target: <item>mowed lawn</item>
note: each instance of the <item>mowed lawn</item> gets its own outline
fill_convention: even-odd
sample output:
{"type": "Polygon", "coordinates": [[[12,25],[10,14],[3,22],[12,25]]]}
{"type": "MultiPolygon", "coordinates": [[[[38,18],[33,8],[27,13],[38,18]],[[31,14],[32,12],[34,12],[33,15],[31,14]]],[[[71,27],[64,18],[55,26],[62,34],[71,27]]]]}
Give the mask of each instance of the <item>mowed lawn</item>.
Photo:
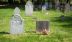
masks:
{"type": "Polygon", "coordinates": [[[67,14],[65,14],[65,17],[63,21],[62,22],[61,15],[63,15],[63,13],[58,11],[52,10],[48,10],[48,14],[45,14],[40,11],[34,11],[33,15],[31,16],[25,16],[24,10],[21,9],[21,16],[24,20],[24,33],[20,35],[15,35],[9,34],[10,28],[10,21],[13,14],[14,9],[10,8],[6,8],[4,9],[0,9],[0,42],[72,42],[72,14],[71,16],[72,13],[71,12],[67,14]],[[48,34],[49,35],[41,35],[34,32],[35,30],[36,32],[36,20],[48,20],[49,21],[49,25],[50,31],[48,34]]]}

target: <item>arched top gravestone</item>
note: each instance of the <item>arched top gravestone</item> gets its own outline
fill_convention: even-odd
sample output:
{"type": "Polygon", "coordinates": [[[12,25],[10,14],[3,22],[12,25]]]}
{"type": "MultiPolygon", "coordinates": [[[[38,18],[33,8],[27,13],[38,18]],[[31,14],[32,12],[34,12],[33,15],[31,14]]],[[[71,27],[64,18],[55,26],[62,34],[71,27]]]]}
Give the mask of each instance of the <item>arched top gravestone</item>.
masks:
{"type": "Polygon", "coordinates": [[[26,5],[30,5],[33,6],[32,2],[31,1],[27,1],[26,5]]]}
{"type": "Polygon", "coordinates": [[[16,15],[20,15],[20,10],[17,6],[14,10],[14,13],[12,14],[16,15]]]}
{"type": "Polygon", "coordinates": [[[11,24],[10,33],[11,34],[19,34],[23,33],[23,20],[20,15],[20,10],[17,6],[14,11],[14,15],[12,16],[10,24],[11,24]]]}
{"type": "Polygon", "coordinates": [[[27,1],[26,5],[25,6],[25,13],[27,16],[31,16],[33,13],[33,5],[31,1],[27,1]]]}

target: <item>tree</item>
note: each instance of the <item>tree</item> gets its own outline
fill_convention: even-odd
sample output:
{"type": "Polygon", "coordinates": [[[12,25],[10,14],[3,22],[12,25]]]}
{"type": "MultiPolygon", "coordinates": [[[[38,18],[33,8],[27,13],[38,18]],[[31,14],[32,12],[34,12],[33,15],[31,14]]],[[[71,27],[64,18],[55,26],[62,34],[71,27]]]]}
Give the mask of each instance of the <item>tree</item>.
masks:
{"type": "Polygon", "coordinates": [[[23,4],[24,4],[24,0],[20,0],[20,3],[23,4]]]}
{"type": "Polygon", "coordinates": [[[8,0],[9,5],[10,4],[13,4],[13,0],[8,0]]]}

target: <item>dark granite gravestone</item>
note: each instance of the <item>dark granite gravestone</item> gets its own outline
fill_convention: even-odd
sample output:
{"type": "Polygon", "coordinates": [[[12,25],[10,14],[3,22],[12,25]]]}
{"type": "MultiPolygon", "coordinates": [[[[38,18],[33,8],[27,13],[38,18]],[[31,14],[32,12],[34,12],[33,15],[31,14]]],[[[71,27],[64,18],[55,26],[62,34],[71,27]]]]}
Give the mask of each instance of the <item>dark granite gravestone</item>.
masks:
{"type": "Polygon", "coordinates": [[[49,30],[49,22],[47,21],[36,21],[36,31],[42,33],[43,34],[47,34],[49,30]]]}

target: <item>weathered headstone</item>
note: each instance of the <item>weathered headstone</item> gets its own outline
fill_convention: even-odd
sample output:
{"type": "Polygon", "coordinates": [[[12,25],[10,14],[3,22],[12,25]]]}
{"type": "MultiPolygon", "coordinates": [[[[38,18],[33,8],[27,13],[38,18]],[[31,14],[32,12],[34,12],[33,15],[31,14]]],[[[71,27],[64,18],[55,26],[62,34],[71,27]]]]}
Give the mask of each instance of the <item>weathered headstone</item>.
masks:
{"type": "Polygon", "coordinates": [[[49,22],[47,21],[36,21],[36,31],[43,34],[48,34],[49,30],[49,22]]]}
{"type": "Polygon", "coordinates": [[[60,4],[59,0],[56,0],[55,3],[56,10],[59,11],[59,8],[60,4]]]}
{"type": "Polygon", "coordinates": [[[68,2],[65,6],[65,14],[69,13],[70,11],[70,4],[68,2]]]}
{"type": "Polygon", "coordinates": [[[17,6],[14,11],[14,14],[11,19],[10,23],[11,27],[10,30],[10,34],[22,34],[23,32],[23,20],[20,15],[20,10],[17,6]]]}
{"type": "Polygon", "coordinates": [[[28,16],[32,16],[33,12],[33,5],[31,1],[27,1],[26,5],[25,6],[25,14],[28,16]]]}
{"type": "Polygon", "coordinates": [[[42,8],[42,13],[44,14],[48,14],[46,5],[43,5],[42,8]]]}
{"type": "Polygon", "coordinates": [[[46,10],[46,5],[43,5],[42,8],[42,12],[45,12],[46,10]]]}

